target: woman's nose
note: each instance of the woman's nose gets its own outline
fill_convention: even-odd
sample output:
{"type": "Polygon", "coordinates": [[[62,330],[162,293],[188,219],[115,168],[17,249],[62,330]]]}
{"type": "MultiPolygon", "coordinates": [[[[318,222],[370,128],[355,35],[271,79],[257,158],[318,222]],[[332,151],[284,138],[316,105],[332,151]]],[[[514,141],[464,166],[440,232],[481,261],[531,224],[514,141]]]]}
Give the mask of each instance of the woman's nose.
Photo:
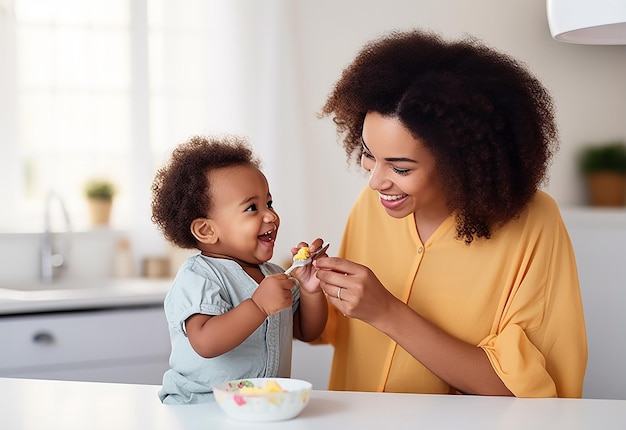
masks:
{"type": "Polygon", "coordinates": [[[369,187],[375,190],[379,190],[383,188],[385,180],[386,180],[384,176],[380,170],[374,165],[369,171],[370,177],[368,183],[369,187]]]}

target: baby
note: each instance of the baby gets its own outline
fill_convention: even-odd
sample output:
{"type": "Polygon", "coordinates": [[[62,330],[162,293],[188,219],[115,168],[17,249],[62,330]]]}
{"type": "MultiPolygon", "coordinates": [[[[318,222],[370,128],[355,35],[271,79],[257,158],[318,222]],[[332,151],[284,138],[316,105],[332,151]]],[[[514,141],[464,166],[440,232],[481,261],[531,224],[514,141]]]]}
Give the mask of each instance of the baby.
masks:
{"type": "MultiPolygon", "coordinates": [[[[315,267],[310,265],[296,269],[292,277],[285,275],[283,268],[270,262],[281,220],[274,208],[267,180],[260,168],[260,164],[245,139],[233,135],[221,138],[196,136],[176,148],[169,162],[157,172],[152,185],[152,219],[168,240],[178,247],[199,249],[200,253],[189,258],[182,264],[164,303],[172,345],[169,370],[165,373],[159,397],[164,404],[183,404],[205,402],[213,399],[212,387],[217,383],[233,379],[263,377],[290,377],[292,337],[305,341],[315,340],[324,328],[327,316],[327,303],[315,274],[315,267]]],[[[320,248],[323,242],[319,237],[311,243],[311,251],[320,248]]],[[[302,241],[295,249],[308,245],[302,241]]]]}

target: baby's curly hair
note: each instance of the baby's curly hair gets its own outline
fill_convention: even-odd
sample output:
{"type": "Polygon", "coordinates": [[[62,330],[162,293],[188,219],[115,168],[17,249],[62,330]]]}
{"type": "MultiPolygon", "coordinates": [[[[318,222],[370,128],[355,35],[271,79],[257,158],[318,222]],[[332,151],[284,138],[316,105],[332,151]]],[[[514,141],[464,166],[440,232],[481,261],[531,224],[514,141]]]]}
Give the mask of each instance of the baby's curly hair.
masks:
{"type": "Polygon", "coordinates": [[[189,140],[175,148],[168,163],[158,170],[151,187],[152,193],[152,220],[159,228],[167,240],[182,248],[196,248],[196,240],[189,229],[194,219],[208,216],[212,208],[211,188],[207,174],[213,170],[231,166],[248,165],[260,168],[260,161],[254,154],[246,139],[236,136],[215,137],[209,136],[193,136],[189,140]]]}
{"type": "Polygon", "coordinates": [[[354,160],[361,165],[363,120],[369,111],[399,119],[404,126],[431,151],[436,160],[450,210],[456,214],[458,238],[469,244],[476,238],[489,238],[493,230],[518,216],[547,178],[547,171],[554,153],[558,150],[558,135],[552,99],[542,84],[519,62],[507,55],[495,51],[471,36],[447,43],[437,34],[415,30],[403,32],[392,32],[365,45],[353,61],[343,72],[318,116],[332,116],[349,162],[354,160]]]}

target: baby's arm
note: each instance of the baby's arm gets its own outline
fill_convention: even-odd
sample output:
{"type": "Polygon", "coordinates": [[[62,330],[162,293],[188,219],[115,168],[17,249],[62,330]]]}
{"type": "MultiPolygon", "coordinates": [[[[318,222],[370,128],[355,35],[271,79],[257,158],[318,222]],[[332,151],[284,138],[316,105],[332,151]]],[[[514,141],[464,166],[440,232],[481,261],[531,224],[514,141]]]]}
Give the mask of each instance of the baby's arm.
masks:
{"type": "MultiPolygon", "coordinates": [[[[294,315],[294,337],[305,342],[309,342],[318,338],[322,332],[325,326],[328,314],[328,307],[325,295],[321,289],[317,278],[315,274],[317,270],[313,264],[308,265],[297,269],[292,272],[293,276],[297,278],[300,284],[300,304],[294,315]]],[[[318,238],[311,245],[313,250],[317,250],[323,245],[323,241],[318,238]]],[[[298,248],[294,248],[291,252],[297,252],[298,248]]],[[[307,246],[301,242],[300,246],[307,246]]]]}
{"type": "Polygon", "coordinates": [[[245,300],[231,310],[223,314],[214,316],[202,314],[195,314],[186,319],[186,332],[192,348],[200,355],[205,358],[212,358],[225,353],[235,348],[251,335],[264,321],[266,317],[292,305],[292,296],[291,291],[294,281],[284,274],[266,276],[250,299],[245,300]]]}
{"type": "Polygon", "coordinates": [[[308,292],[302,288],[300,290],[300,304],[294,315],[294,324],[293,333],[295,338],[307,342],[315,340],[320,336],[326,324],[328,313],[328,307],[326,298],[324,294],[321,290],[313,293],[308,292]]]}

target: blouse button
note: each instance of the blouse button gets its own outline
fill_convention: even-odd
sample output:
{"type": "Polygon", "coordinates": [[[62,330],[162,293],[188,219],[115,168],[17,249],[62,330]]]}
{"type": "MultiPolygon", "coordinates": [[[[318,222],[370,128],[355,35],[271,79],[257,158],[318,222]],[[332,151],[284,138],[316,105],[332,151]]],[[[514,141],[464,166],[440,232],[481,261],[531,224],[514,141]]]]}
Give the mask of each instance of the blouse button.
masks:
{"type": "Polygon", "coordinates": [[[420,246],[418,249],[418,254],[421,254],[423,250],[422,246],[421,248],[420,246]]]}

